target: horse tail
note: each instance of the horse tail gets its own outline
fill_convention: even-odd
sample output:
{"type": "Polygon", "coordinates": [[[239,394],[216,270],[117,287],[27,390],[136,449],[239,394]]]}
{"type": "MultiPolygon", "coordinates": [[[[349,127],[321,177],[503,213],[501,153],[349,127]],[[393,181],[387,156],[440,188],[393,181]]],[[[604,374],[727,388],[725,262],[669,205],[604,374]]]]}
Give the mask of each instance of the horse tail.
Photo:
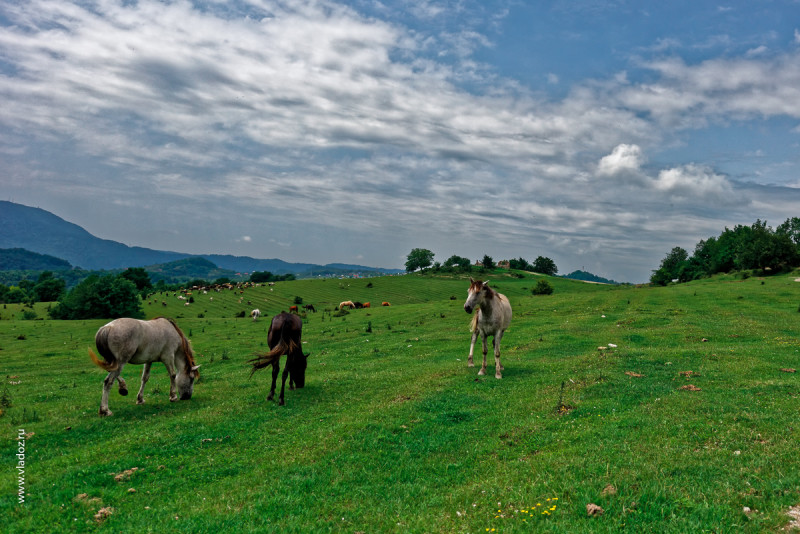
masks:
{"type": "Polygon", "coordinates": [[[89,355],[95,365],[109,372],[116,371],[119,367],[119,362],[115,357],[108,345],[108,331],[106,328],[102,328],[97,332],[95,340],[98,350],[105,361],[101,361],[90,348],[89,351],[89,355]]]}
{"type": "Polygon", "coordinates": [[[471,333],[476,331],[478,324],[479,317],[479,313],[476,312],[473,316],[470,322],[470,331],[471,333]]]}
{"type": "Polygon", "coordinates": [[[276,363],[283,354],[291,354],[300,348],[293,339],[286,340],[285,331],[289,323],[284,322],[281,328],[278,344],[267,353],[255,354],[256,357],[246,362],[252,364],[252,368],[250,376],[257,370],[267,367],[276,363]]]}

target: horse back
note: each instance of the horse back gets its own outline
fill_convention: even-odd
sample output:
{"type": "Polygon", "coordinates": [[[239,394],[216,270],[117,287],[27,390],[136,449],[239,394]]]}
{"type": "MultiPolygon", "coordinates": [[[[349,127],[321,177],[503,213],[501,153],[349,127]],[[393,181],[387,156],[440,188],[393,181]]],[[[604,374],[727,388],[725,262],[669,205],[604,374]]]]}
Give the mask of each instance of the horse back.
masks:
{"type": "Polygon", "coordinates": [[[268,346],[272,349],[282,343],[289,348],[293,344],[299,348],[301,344],[302,320],[298,315],[283,312],[273,317],[268,334],[268,346]]]}

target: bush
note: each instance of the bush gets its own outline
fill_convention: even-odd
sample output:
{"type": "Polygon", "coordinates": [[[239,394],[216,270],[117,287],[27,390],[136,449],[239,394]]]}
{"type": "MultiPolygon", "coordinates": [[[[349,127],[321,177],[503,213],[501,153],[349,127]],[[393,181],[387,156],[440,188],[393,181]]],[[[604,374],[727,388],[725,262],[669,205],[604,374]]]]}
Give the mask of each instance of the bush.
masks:
{"type": "Polygon", "coordinates": [[[537,283],[535,287],[531,290],[533,295],[548,295],[552,294],[554,290],[550,283],[546,280],[540,279],[537,283]]]}
{"type": "Polygon", "coordinates": [[[133,282],[122,277],[117,277],[110,275],[103,276],[91,275],[65,295],[50,312],[51,318],[68,320],[85,319],[110,319],[122,317],[144,318],[140,297],[137,289],[133,282]]]}

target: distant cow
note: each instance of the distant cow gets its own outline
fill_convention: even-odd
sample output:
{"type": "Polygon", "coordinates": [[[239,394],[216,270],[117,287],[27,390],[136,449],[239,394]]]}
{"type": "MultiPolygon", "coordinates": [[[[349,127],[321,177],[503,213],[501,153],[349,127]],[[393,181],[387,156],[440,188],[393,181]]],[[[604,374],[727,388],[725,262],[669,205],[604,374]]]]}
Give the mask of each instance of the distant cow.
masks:
{"type": "Polygon", "coordinates": [[[289,313],[299,313],[298,310],[298,306],[294,305],[295,306],[290,306],[289,311],[289,313]]]}
{"type": "Polygon", "coordinates": [[[382,301],[382,306],[390,306],[390,303],[385,301],[383,303],[382,301]]]}
{"type": "Polygon", "coordinates": [[[363,308],[370,308],[371,306],[370,302],[367,302],[363,304],[363,308]]]}

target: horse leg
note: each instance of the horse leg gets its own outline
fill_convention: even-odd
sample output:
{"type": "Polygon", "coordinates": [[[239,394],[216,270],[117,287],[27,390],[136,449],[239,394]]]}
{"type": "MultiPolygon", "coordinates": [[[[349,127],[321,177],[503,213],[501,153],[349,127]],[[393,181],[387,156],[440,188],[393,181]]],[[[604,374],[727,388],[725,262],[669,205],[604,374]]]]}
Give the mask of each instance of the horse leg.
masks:
{"type": "Polygon", "coordinates": [[[118,390],[120,395],[122,396],[126,396],[128,395],[128,391],[126,383],[123,377],[118,375],[117,380],[119,388],[118,390]]]}
{"type": "Polygon", "coordinates": [[[119,376],[123,367],[121,365],[117,370],[109,372],[103,382],[103,389],[99,411],[99,416],[110,416],[114,414],[108,409],[108,399],[110,390],[114,382],[119,376]]]}
{"type": "Polygon", "coordinates": [[[474,346],[477,339],[477,334],[478,336],[477,330],[472,333],[470,346],[468,360],[468,367],[474,367],[473,356],[474,346]]]}
{"type": "Polygon", "coordinates": [[[482,366],[478,374],[480,377],[486,374],[487,357],[488,349],[487,340],[488,336],[482,333],[482,343],[483,361],[482,366]]]}
{"type": "Polygon", "coordinates": [[[500,361],[500,344],[504,331],[498,331],[493,338],[493,344],[495,360],[496,370],[495,378],[501,379],[502,375],[501,371],[504,369],[500,361]]]}
{"type": "Polygon", "coordinates": [[[146,384],[149,378],[150,374],[151,363],[148,362],[144,364],[143,370],[141,378],[141,383],[136,402],[138,404],[144,404],[143,392],[146,384]]]}
{"type": "MultiPolygon", "coordinates": [[[[290,362],[293,366],[294,359],[292,355],[290,354],[287,358],[286,364],[286,368],[287,372],[290,367],[290,362]]],[[[290,372],[289,374],[289,378],[290,390],[294,390],[295,389],[295,385],[294,380],[290,372]]],[[[286,380],[285,376],[284,378],[284,382],[286,380]]]]}
{"type": "Polygon", "coordinates": [[[170,364],[165,363],[169,375],[170,381],[170,394],[169,398],[170,402],[177,402],[179,399],[177,392],[176,378],[177,374],[174,364],[170,365],[170,364]]]}
{"type": "Polygon", "coordinates": [[[269,401],[273,400],[275,392],[277,379],[280,369],[279,365],[279,361],[275,361],[273,364],[271,389],[267,399],[269,401]]]}
{"type": "Polygon", "coordinates": [[[282,385],[279,398],[279,405],[284,405],[284,393],[285,385],[289,371],[289,367],[287,364],[282,374],[282,385]]]}

